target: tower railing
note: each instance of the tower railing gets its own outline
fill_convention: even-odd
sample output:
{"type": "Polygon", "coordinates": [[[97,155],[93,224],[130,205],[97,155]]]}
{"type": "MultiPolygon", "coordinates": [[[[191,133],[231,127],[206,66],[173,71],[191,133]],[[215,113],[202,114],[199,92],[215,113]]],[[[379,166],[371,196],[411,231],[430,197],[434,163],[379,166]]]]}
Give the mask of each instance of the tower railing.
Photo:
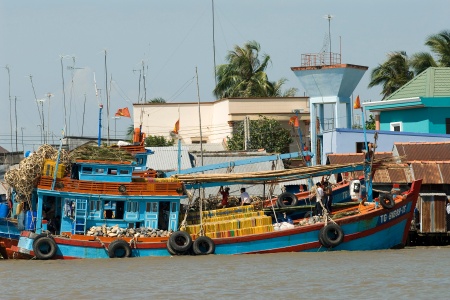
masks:
{"type": "Polygon", "coordinates": [[[319,53],[314,53],[302,54],[301,57],[301,67],[316,66],[333,65],[337,64],[341,64],[341,54],[339,53],[323,52],[319,53]]]}

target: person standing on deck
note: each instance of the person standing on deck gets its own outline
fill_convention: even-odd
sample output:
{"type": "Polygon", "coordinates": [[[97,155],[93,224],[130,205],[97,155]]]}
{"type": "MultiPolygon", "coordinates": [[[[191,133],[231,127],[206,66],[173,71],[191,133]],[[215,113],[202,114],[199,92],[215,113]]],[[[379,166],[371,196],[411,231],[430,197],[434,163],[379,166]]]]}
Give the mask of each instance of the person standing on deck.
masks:
{"type": "Polygon", "coordinates": [[[327,181],[325,181],[324,184],[325,203],[325,208],[326,208],[328,213],[331,214],[332,210],[332,202],[333,198],[332,191],[332,184],[327,181]]]}
{"type": "Polygon", "coordinates": [[[316,185],[316,202],[315,209],[316,215],[321,216],[322,214],[322,209],[324,193],[322,186],[320,182],[317,182],[316,185]]]}
{"type": "Polygon", "coordinates": [[[248,193],[247,193],[245,188],[241,188],[241,193],[240,198],[241,202],[241,206],[248,205],[252,204],[251,203],[251,199],[248,193]]]}
{"type": "Polygon", "coordinates": [[[220,192],[222,196],[222,202],[221,200],[222,208],[226,208],[228,205],[228,200],[230,187],[226,187],[225,190],[222,185],[219,190],[219,194],[220,192]]]}

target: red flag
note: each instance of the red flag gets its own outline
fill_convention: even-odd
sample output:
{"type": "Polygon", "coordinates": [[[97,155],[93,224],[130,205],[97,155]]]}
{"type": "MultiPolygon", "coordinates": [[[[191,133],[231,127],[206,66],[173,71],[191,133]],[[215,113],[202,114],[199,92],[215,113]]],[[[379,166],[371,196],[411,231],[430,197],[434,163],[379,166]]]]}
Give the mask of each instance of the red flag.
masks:
{"type": "Polygon", "coordinates": [[[299,124],[297,116],[292,116],[289,121],[289,124],[294,126],[295,127],[299,127],[299,124]]]}
{"type": "Polygon", "coordinates": [[[173,132],[176,134],[178,134],[179,130],[179,119],[178,119],[175,124],[174,127],[173,132]]]}
{"type": "Polygon", "coordinates": [[[119,109],[118,110],[115,114],[115,116],[118,116],[131,118],[129,110],[126,106],[125,108],[119,109]]]}
{"type": "Polygon", "coordinates": [[[354,103],[354,109],[360,109],[361,107],[361,105],[359,95],[358,95],[354,103]]]}

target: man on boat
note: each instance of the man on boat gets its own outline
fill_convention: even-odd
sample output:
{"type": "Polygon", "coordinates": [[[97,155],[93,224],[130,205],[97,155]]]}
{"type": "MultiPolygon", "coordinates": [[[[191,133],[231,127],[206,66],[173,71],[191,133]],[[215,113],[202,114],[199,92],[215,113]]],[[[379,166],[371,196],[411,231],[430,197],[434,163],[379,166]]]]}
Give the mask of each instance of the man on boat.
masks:
{"type": "Polygon", "coordinates": [[[222,207],[222,208],[226,208],[228,206],[228,202],[229,192],[230,188],[228,187],[227,186],[224,190],[223,186],[220,186],[219,193],[221,193],[222,197],[222,203],[221,201],[222,207]]]}
{"type": "Polygon", "coordinates": [[[327,181],[325,181],[324,184],[325,203],[325,208],[326,208],[328,213],[330,214],[332,209],[332,197],[333,199],[332,190],[332,184],[327,181]]]}
{"type": "Polygon", "coordinates": [[[323,204],[322,200],[324,196],[324,192],[322,186],[323,185],[319,182],[317,182],[316,185],[316,202],[315,209],[316,215],[321,216],[322,214],[322,208],[323,204]]]}
{"type": "Polygon", "coordinates": [[[251,203],[251,199],[248,193],[247,193],[245,188],[241,188],[241,193],[240,197],[241,201],[241,206],[248,205],[252,204],[251,203]]]}

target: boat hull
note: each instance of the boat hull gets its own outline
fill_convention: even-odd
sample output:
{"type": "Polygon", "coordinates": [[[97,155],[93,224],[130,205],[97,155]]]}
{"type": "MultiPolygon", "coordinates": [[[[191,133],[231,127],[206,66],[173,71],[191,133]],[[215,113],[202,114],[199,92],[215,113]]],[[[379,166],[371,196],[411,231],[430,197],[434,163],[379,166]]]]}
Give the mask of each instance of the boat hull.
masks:
{"type": "MultiPolygon", "coordinates": [[[[420,188],[421,181],[416,181],[408,193],[397,197],[394,207],[389,209],[381,207],[371,209],[352,216],[342,217],[334,221],[339,225],[344,234],[342,242],[336,246],[331,248],[324,247],[319,240],[319,233],[325,224],[321,222],[310,225],[300,226],[290,229],[265,233],[234,237],[212,239],[215,245],[215,254],[224,255],[311,251],[334,251],[345,250],[349,251],[360,250],[379,250],[405,246],[409,229],[420,188]]],[[[104,239],[89,237],[80,238],[76,236],[66,237],[53,237],[58,249],[54,258],[59,259],[88,258],[109,258],[108,250],[114,239],[110,238],[104,239]]],[[[154,256],[170,256],[166,246],[168,238],[159,238],[157,239],[148,239],[126,240],[131,248],[131,256],[137,257],[154,256]]],[[[17,252],[34,257],[33,244],[36,235],[29,232],[23,232],[20,238],[18,246],[13,248],[17,252]]]]}

